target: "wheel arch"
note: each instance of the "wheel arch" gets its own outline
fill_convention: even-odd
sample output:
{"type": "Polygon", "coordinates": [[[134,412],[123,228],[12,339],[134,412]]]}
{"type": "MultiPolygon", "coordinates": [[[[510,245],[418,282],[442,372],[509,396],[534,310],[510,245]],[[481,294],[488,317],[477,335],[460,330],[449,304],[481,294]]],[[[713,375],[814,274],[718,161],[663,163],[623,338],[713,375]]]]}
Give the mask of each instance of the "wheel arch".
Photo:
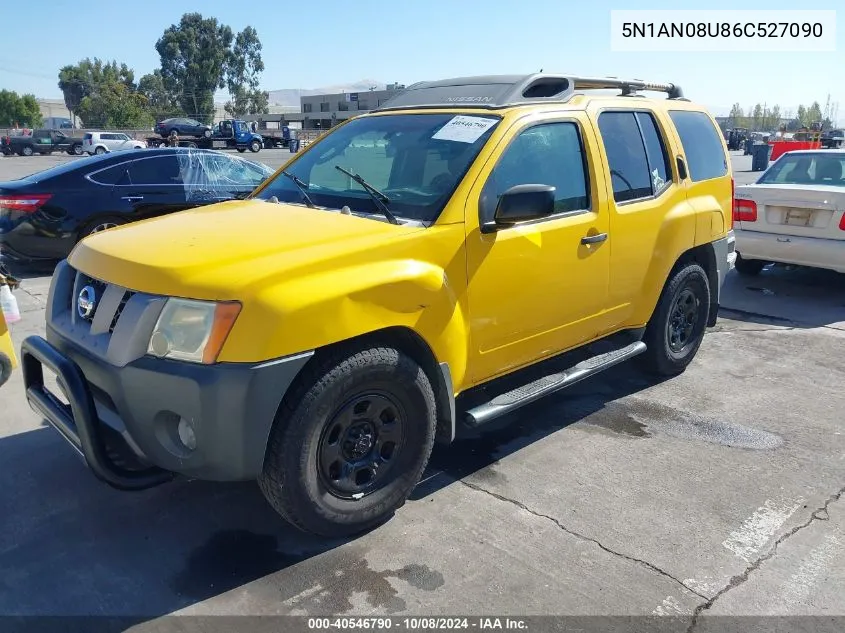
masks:
{"type": "MultiPolygon", "coordinates": [[[[374,346],[391,347],[407,355],[422,368],[430,383],[435,394],[437,424],[435,442],[443,444],[451,443],[455,436],[456,419],[454,389],[450,367],[447,362],[439,362],[434,352],[424,338],[410,328],[403,326],[393,326],[373,331],[327,345],[316,350],[298,375],[303,375],[309,365],[320,363],[327,356],[345,349],[360,349],[365,346],[374,346]]],[[[280,406],[284,405],[284,397],[280,406]]]]}

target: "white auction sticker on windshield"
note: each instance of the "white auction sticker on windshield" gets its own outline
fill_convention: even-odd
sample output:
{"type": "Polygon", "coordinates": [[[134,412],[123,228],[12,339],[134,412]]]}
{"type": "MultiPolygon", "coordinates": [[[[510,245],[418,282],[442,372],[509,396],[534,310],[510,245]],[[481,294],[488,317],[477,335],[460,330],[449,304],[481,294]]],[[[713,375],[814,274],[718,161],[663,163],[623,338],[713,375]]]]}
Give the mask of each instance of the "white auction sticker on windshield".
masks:
{"type": "Polygon", "coordinates": [[[439,131],[432,136],[432,139],[453,141],[467,143],[473,143],[486,131],[498,122],[498,119],[473,116],[458,115],[445,124],[439,131]]]}

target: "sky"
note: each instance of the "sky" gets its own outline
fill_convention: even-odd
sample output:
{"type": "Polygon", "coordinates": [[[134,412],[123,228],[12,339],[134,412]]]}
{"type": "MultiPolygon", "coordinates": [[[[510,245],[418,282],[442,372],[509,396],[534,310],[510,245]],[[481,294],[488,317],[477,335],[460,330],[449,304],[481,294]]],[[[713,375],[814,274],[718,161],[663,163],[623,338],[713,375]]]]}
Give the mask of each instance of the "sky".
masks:
{"type": "Polygon", "coordinates": [[[371,79],[383,83],[416,81],[477,74],[531,73],[540,70],[580,75],[631,77],[680,84],[688,98],[706,105],[718,116],[737,101],[746,109],[756,103],[779,104],[782,110],[817,101],[824,107],[827,96],[840,103],[838,121],[845,124],[845,6],[838,0],[799,2],[779,0],[710,0],[707,4],[685,0],[652,0],[642,9],[838,9],[836,52],[744,52],[611,52],[610,11],[632,8],[622,1],[522,0],[518,2],[465,0],[420,0],[409,2],[393,0],[321,0],[311,12],[307,2],[204,0],[146,0],[142,3],[107,0],[49,0],[50,15],[69,25],[74,36],[62,37],[51,45],[7,46],[0,50],[0,87],[45,98],[61,98],[57,83],[58,68],[91,56],[125,63],[135,70],[136,80],[158,66],[155,40],[185,12],[198,11],[231,26],[235,32],[250,24],[259,31],[266,69],[261,78],[264,90],[292,88],[306,89],[371,79]]]}

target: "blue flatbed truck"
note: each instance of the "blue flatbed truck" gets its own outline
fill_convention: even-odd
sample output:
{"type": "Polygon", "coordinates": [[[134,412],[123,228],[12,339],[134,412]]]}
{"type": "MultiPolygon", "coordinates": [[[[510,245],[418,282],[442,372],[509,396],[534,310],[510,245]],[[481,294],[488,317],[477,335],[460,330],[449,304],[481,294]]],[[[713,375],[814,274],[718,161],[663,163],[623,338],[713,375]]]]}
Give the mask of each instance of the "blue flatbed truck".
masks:
{"type": "MultiPolygon", "coordinates": [[[[262,136],[251,131],[249,123],[243,120],[227,119],[221,121],[214,126],[212,135],[208,137],[184,139],[180,138],[178,146],[208,149],[237,149],[240,153],[249,150],[253,152],[259,152],[264,146],[264,140],[262,136]]],[[[158,136],[145,138],[147,145],[151,147],[158,147],[167,144],[167,139],[158,136]]]]}

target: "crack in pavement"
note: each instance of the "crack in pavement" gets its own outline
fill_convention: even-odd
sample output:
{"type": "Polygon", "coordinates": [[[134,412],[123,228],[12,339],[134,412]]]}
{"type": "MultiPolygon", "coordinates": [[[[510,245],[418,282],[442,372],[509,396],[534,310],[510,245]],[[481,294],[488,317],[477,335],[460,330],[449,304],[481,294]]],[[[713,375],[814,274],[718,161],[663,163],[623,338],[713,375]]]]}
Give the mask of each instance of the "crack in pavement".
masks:
{"type": "Polygon", "coordinates": [[[758,558],[747,567],[742,573],[731,578],[730,582],[704,603],[700,605],[693,611],[691,623],[686,633],[692,633],[697,625],[700,615],[711,608],[717,600],[730,591],[743,584],[748,580],[750,575],[764,563],[774,557],[780,545],[800,531],[808,527],[816,521],[829,521],[828,507],[833,503],[839,500],[845,492],[845,486],[827,498],[823,505],[813,511],[807,521],[793,528],[778,538],[766,554],[758,558]]]}
{"type": "Polygon", "coordinates": [[[776,326],[772,326],[767,328],[746,328],[724,329],[715,329],[708,332],[708,335],[712,334],[727,333],[761,332],[784,331],[792,331],[798,329],[798,326],[790,326],[786,327],[782,326],[776,326]]]}
{"type": "Polygon", "coordinates": [[[645,567],[650,570],[675,582],[691,593],[707,601],[707,596],[696,591],[674,576],[651,563],[647,561],[621,553],[606,546],[596,539],[577,532],[563,525],[558,519],[531,509],[521,502],[493,492],[475,484],[463,480],[459,480],[461,484],[473,490],[487,494],[499,500],[513,505],[535,516],[552,522],[560,529],[568,534],[581,540],[595,544],[604,551],[612,555],[635,563],[645,567]]]}

